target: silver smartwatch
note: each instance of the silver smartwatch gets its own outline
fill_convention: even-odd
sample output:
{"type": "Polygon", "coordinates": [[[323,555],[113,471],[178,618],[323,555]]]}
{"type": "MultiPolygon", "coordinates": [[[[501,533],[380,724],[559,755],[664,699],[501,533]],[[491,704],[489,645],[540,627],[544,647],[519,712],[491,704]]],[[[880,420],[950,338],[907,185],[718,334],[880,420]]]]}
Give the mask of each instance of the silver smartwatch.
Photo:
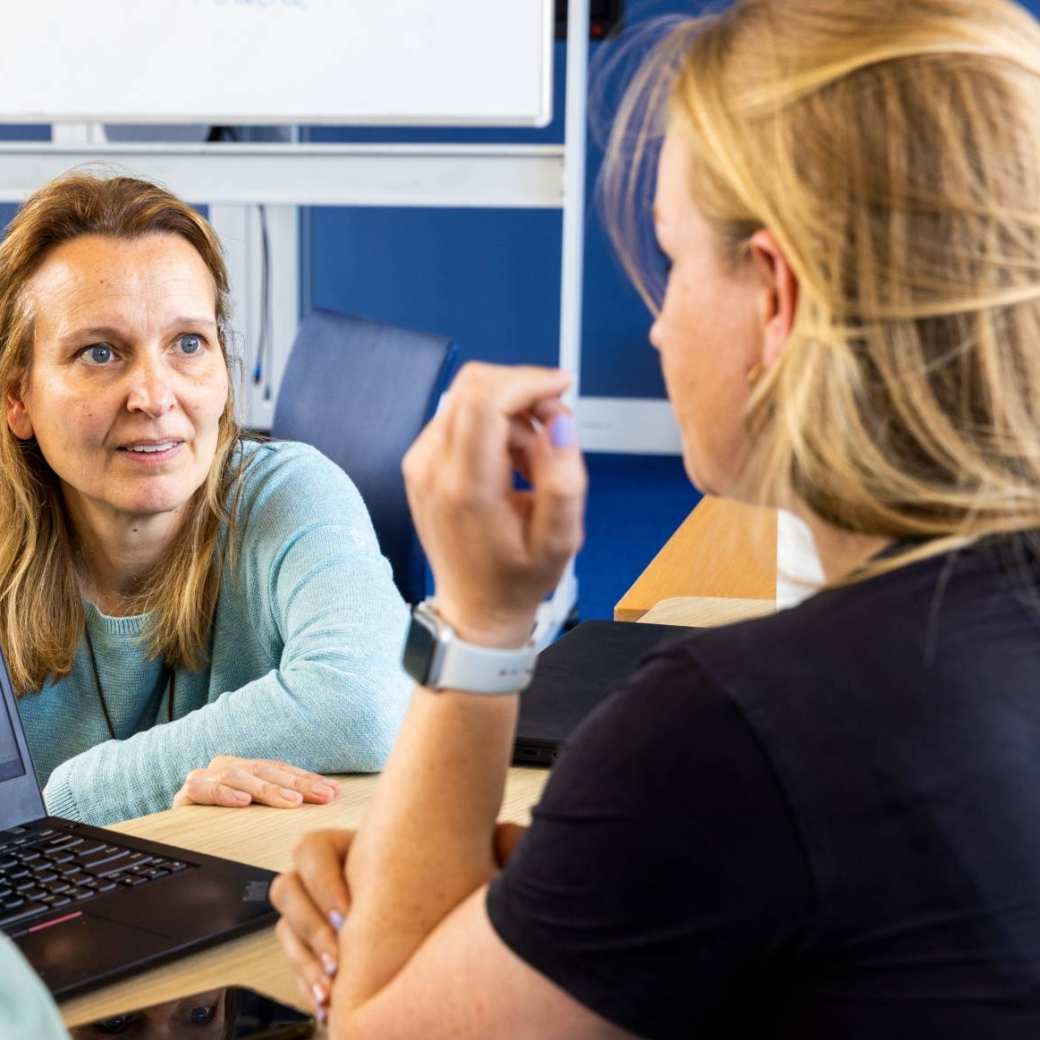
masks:
{"type": "Polygon", "coordinates": [[[411,621],[404,647],[402,663],[405,671],[420,684],[434,691],[449,690],[491,695],[512,694],[526,688],[532,677],[538,653],[530,640],[522,648],[508,650],[483,647],[462,641],[428,599],[413,607],[411,621]]]}

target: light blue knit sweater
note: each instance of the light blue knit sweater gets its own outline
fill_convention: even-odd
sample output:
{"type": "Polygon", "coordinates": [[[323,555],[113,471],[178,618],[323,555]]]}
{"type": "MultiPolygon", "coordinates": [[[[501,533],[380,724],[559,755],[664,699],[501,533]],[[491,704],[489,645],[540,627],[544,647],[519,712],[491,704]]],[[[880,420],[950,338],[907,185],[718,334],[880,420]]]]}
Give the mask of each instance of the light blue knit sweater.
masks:
{"type": "Polygon", "coordinates": [[[0,933],[0,1039],[9,1040],[67,1040],[68,1034],[64,1027],[58,1010],[43,983],[24,959],[17,947],[0,933]]]}
{"type": "Polygon", "coordinates": [[[317,451],[300,443],[247,444],[242,449],[251,456],[237,513],[239,550],[234,570],[226,570],[214,621],[210,664],[198,672],[177,671],[173,722],[168,724],[160,661],[149,659],[140,638],[149,616],[109,617],[87,603],[87,617],[105,697],[118,739],[109,739],[84,640],[69,675],[19,699],[19,708],[50,813],[100,825],[167,808],[188,772],[220,754],[281,759],[319,772],[368,772],[380,770],[401,722],[412,684],[399,665],[407,615],[359,493],[342,471],[317,451]]]}

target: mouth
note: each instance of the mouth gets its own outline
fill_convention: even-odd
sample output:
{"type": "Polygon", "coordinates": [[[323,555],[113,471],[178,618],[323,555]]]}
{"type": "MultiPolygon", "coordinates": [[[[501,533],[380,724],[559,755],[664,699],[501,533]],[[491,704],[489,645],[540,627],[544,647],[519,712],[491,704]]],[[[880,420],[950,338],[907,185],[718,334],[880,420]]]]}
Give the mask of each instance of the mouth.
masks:
{"type": "Polygon", "coordinates": [[[184,444],[183,440],[173,439],[165,439],[167,440],[141,441],[121,446],[116,451],[137,462],[146,463],[158,463],[174,457],[184,444]]]}

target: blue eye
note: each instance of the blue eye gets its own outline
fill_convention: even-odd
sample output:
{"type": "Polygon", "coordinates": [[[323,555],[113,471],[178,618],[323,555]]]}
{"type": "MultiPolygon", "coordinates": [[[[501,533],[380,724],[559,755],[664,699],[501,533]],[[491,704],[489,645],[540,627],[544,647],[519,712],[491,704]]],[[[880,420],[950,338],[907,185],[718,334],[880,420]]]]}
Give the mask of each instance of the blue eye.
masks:
{"type": "Polygon", "coordinates": [[[84,353],[91,363],[97,365],[106,365],[113,359],[114,355],[113,349],[104,344],[96,344],[85,349],[84,353]]]}
{"type": "Polygon", "coordinates": [[[201,351],[203,344],[201,337],[195,334],[185,334],[180,336],[178,341],[182,352],[187,355],[193,355],[201,351]]]}

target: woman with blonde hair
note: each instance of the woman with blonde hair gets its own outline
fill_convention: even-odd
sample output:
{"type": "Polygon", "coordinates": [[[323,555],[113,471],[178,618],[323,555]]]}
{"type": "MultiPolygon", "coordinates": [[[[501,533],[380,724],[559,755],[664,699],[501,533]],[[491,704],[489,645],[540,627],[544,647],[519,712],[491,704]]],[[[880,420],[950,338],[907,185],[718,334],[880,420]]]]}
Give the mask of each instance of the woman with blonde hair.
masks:
{"type": "MultiPolygon", "coordinates": [[[[670,23],[626,94],[605,165],[606,216],[656,316],[649,339],[659,353],[690,476],[706,492],[797,510],[812,529],[827,582],[802,604],[773,616],[666,641],[572,736],[523,837],[495,827],[517,705],[456,665],[450,682],[409,662],[421,681],[361,831],[312,836],[274,889],[283,946],[338,1037],[552,1038],[721,1036],[1034,1038],[1040,1029],[1040,27],[1008,0],[738,0],[720,13],[670,23]],[[640,250],[653,227],[656,270],[640,250]]],[[[568,379],[555,371],[469,368],[405,460],[412,508],[437,580],[436,615],[479,650],[516,657],[538,601],[580,541],[584,472],[559,400],[568,379]],[[518,499],[507,478],[516,457],[531,474],[531,496],[518,499]]]]}
{"type": "Polygon", "coordinates": [[[7,421],[0,425],[0,639],[50,813],[101,824],[192,801],[238,806],[256,801],[283,807],[332,799],[336,789],[316,773],[380,769],[407,697],[395,664],[407,616],[357,490],[338,468],[310,447],[244,438],[234,416],[229,347],[228,281],[219,243],[205,219],[169,192],[138,179],[75,174],[44,185],[24,203],[0,243],[0,383],[7,421]]]}

